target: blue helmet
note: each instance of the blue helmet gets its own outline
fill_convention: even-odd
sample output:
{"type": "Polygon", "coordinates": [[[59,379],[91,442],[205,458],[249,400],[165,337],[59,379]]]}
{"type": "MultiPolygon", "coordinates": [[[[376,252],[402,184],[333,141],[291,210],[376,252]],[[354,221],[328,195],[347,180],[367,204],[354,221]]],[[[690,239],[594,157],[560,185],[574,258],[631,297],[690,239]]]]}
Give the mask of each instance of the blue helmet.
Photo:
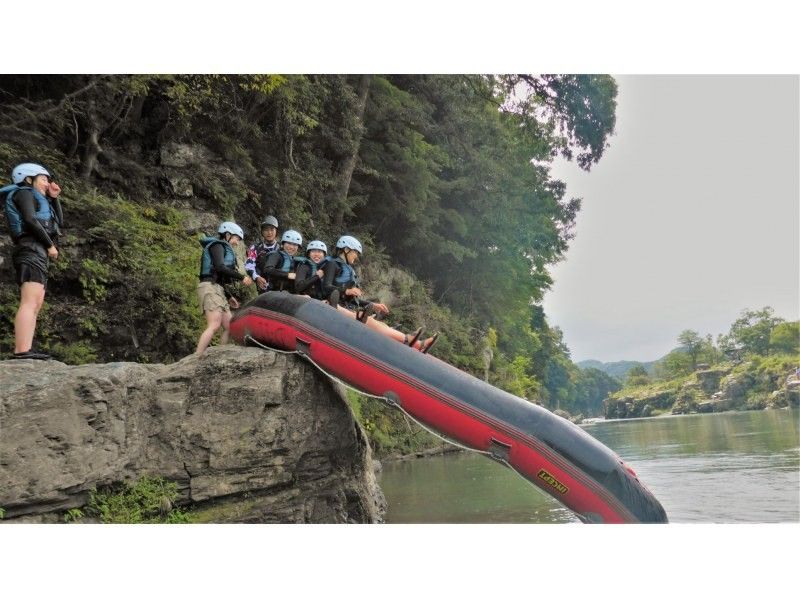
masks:
{"type": "Polygon", "coordinates": [[[50,173],[41,165],[33,163],[23,163],[14,167],[12,170],[11,176],[13,183],[18,184],[24,181],[25,177],[34,177],[42,174],[51,177],[50,173]]]}
{"type": "Polygon", "coordinates": [[[289,242],[297,245],[301,247],[303,243],[301,234],[297,231],[291,229],[284,232],[281,239],[281,243],[289,242]]]}
{"type": "Polygon", "coordinates": [[[356,238],[351,236],[346,235],[340,237],[336,243],[336,247],[340,249],[347,248],[357,251],[363,255],[362,245],[356,238]]]}
{"type": "Polygon", "coordinates": [[[226,221],[221,224],[218,229],[218,233],[230,233],[239,236],[243,241],[244,237],[244,232],[242,228],[234,222],[226,221]]]}
{"type": "Polygon", "coordinates": [[[327,256],[327,247],[325,243],[319,240],[314,240],[309,242],[307,246],[307,252],[311,250],[322,250],[327,256]]]}

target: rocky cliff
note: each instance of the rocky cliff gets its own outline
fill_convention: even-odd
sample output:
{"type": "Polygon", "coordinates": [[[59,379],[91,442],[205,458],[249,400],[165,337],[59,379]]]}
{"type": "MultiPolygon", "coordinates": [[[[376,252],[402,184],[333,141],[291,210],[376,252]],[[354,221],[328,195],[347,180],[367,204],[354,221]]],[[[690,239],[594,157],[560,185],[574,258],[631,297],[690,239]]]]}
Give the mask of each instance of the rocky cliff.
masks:
{"type": "Polygon", "coordinates": [[[294,356],[229,345],[211,348],[202,357],[190,356],[168,366],[121,363],[69,366],[59,362],[0,361],[0,501],[5,521],[55,521],[64,511],[86,505],[91,490],[134,481],[143,476],[156,476],[178,483],[178,504],[189,508],[195,520],[227,522],[381,522],[386,501],[375,480],[370,448],[340,389],[309,364],[294,356]]]}
{"type": "Polygon", "coordinates": [[[637,388],[624,388],[604,401],[605,418],[627,418],[646,417],[665,413],[680,414],[721,412],[731,410],[799,407],[800,403],[800,382],[793,373],[796,367],[794,358],[788,356],[773,363],[766,360],[747,362],[739,365],[699,370],[687,377],[637,388]]]}

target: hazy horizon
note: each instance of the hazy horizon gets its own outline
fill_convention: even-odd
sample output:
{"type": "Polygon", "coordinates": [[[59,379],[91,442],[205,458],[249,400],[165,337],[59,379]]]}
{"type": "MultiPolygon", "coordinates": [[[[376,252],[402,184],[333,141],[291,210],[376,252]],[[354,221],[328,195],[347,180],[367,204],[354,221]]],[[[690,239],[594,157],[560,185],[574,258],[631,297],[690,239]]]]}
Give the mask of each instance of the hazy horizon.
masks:
{"type": "Polygon", "coordinates": [[[654,361],[677,346],[677,335],[689,328],[703,335],[725,333],[743,310],[773,306],[776,315],[791,321],[800,318],[798,220],[800,216],[800,114],[798,110],[800,79],[796,76],[615,76],[619,86],[616,131],[602,159],[587,173],[560,159],[553,165],[552,176],[567,182],[567,196],[584,198],[567,258],[550,269],[555,281],[543,302],[550,324],[561,328],[574,361],[654,361]]]}

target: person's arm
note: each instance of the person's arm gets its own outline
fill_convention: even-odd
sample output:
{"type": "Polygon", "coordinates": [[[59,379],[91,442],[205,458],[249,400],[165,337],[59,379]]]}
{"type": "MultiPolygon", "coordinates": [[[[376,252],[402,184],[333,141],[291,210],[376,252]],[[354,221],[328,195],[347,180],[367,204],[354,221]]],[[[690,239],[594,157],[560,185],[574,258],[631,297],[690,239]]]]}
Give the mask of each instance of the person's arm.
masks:
{"type": "Polygon", "coordinates": [[[324,265],[323,269],[324,275],[322,279],[323,296],[328,297],[333,291],[342,290],[334,282],[340,268],[336,261],[330,260],[324,265]]]}
{"type": "Polygon", "coordinates": [[[22,189],[14,194],[13,199],[19,209],[21,217],[26,226],[26,232],[30,232],[46,249],[55,246],[52,240],[35,216],[36,211],[35,206],[35,200],[33,195],[28,189],[22,189]]]}
{"type": "Polygon", "coordinates": [[[260,270],[265,273],[267,277],[274,280],[281,279],[290,279],[289,274],[294,274],[290,272],[284,272],[278,268],[278,265],[283,259],[279,252],[270,252],[266,257],[263,268],[260,270]]]}
{"type": "Polygon", "coordinates": [[[55,213],[55,217],[59,230],[63,225],[63,216],[62,207],[59,199],[61,191],[60,186],[55,182],[51,182],[46,195],[51,201],[51,207],[55,213]]]}
{"type": "Polygon", "coordinates": [[[319,276],[316,274],[317,270],[315,264],[303,263],[297,267],[294,285],[295,293],[302,294],[319,280],[319,276]]]}
{"type": "Polygon", "coordinates": [[[224,247],[219,243],[214,243],[210,248],[210,254],[214,270],[219,274],[238,281],[244,280],[245,276],[235,269],[227,267],[224,263],[224,247]]]}

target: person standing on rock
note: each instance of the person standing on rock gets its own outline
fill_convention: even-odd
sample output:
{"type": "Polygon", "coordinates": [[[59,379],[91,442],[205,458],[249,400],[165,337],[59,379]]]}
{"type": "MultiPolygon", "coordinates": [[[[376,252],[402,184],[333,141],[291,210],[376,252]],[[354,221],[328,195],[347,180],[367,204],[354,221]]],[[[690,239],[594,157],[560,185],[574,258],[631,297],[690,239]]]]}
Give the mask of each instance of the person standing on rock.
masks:
{"type": "Polygon", "coordinates": [[[244,233],[241,227],[232,222],[223,222],[218,229],[218,238],[206,237],[199,241],[203,249],[200,268],[199,281],[197,289],[201,312],[205,314],[207,326],[199,339],[195,354],[202,354],[208,346],[216,332],[222,327],[221,344],[227,344],[232,310],[239,307],[238,301],[225,289],[225,285],[241,280],[246,287],[254,283],[251,277],[240,273],[234,248],[243,241],[244,233]]]}
{"type": "Polygon", "coordinates": [[[247,252],[247,258],[244,265],[246,271],[256,284],[259,294],[268,291],[268,282],[266,277],[263,273],[259,273],[257,269],[257,265],[259,258],[279,249],[279,245],[277,240],[278,226],[278,221],[275,217],[270,215],[265,218],[261,224],[261,229],[262,241],[250,246],[247,252]]]}
{"type": "Polygon", "coordinates": [[[11,175],[13,183],[0,190],[14,245],[12,258],[20,291],[20,303],[15,319],[15,348],[13,357],[19,359],[50,359],[49,355],[32,349],[38,315],[43,304],[46,290],[49,261],[57,259],[59,254],[57,243],[63,221],[62,209],[59,200],[61,189],[47,169],[36,163],[23,163],[13,167],[11,175]]]}

